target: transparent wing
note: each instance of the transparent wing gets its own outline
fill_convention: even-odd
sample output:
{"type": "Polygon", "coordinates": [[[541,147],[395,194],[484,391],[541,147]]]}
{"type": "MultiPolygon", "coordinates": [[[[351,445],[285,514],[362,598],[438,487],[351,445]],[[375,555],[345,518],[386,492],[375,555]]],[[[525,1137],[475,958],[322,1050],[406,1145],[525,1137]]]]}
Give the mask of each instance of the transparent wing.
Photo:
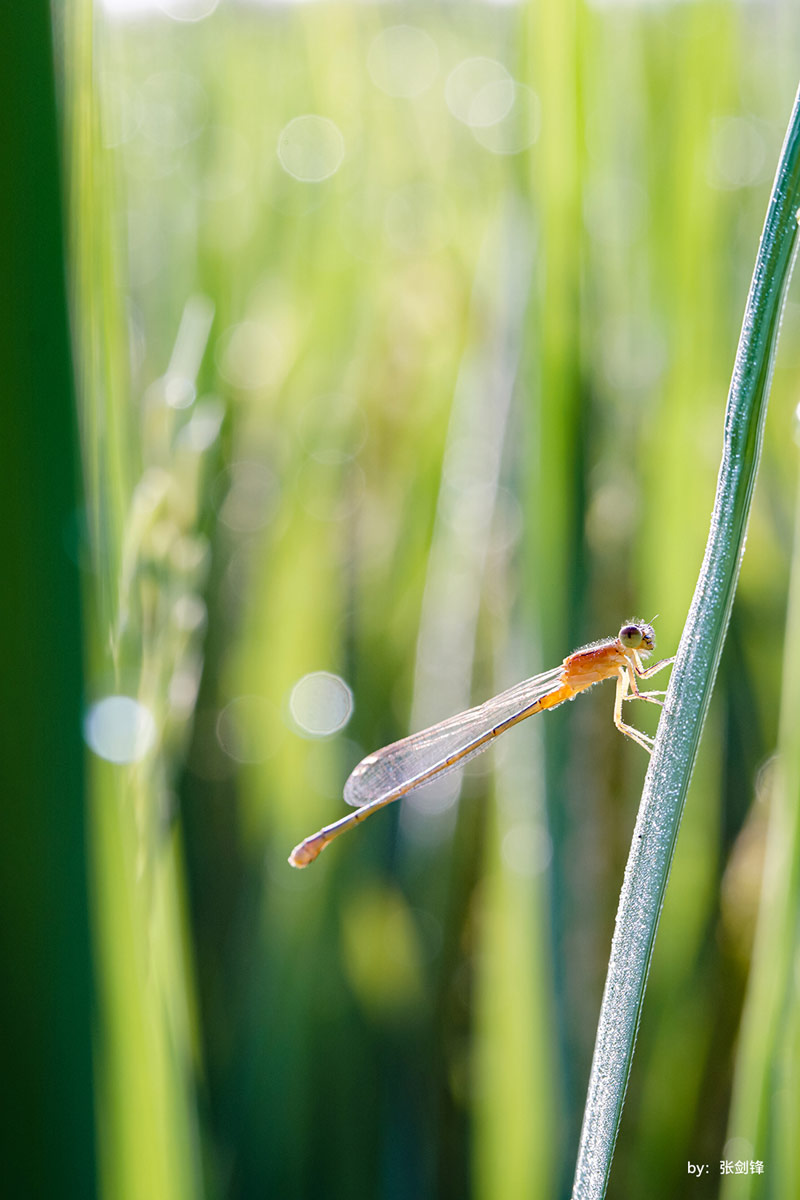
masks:
{"type": "Polygon", "coordinates": [[[358,807],[395,793],[399,797],[414,787],[435,777],[440,778],[486,748],[492,739],[492,731],[515,718],[521,719],[525,712],[559,687],[563,678],[563,668],[558,667],[526,680],[478,706],[387,746],[364,758],[349,776],[344,788],[344,799],[348,804],[358,807]]]}

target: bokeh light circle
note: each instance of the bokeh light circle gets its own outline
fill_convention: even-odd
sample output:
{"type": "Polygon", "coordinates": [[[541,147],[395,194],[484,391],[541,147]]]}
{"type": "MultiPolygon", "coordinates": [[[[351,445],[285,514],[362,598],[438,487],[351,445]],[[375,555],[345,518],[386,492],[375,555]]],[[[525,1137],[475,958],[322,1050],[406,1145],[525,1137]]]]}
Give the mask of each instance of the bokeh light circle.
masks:
{"type": "Polygon", "coordinates": [[[465,59],[450,72],[445,87],[445,99],[451,114],[469,127],[485,127],[500,121],[510,110],[514,101],[514,83],[508,71],[499,61],[483,56],[465,59]]]}
{"type": "Polygon", "coordinates": [[[293,719],[298,727],[307,737],[327,737],[346,726],[353,712],[353,697],[351,689],[339,676],[325,671],[316,671],[303,676],[292,688],[289,701],[289,708],[293,719]]]}
{"type": "Polygon", "coordinates": [[[344,158],[345,150],[344,138],[338,126],[329,118],[313,114],[305,114],[292,119],[282,130],[278,138],[277,153],[281,165],[288,174],[302,182],[321,182],[329,178],[337,172],[344,158]]]}
{"type": "Polygon", "coordinates": [[[156,725],[152,714],[147,707],[130,696],[122,695],[110,695],[91,705],[85,716],[83,730],[85,740],[90,749],[99,757],[116,764],[128,764],[140,761],[154,745],[156,737],[156,725]]]}

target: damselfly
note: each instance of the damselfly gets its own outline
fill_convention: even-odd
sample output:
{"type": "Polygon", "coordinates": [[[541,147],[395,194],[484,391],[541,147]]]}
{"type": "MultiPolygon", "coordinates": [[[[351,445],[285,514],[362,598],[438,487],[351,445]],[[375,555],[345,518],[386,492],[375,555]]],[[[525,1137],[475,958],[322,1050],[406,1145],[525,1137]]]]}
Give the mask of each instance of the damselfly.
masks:
{"type": "Polygon", "coordinates": [[[561,704],[605,679],[616,679],[614,722],[619,730],[650,752],[654,740],[623,721],[623,702],[635,699],[661,704],[664,692],[639,691],[638,680],[647,680],[675,660],[668,657],[645,669],[642,661],[655,649],[655,636],[652,625],[638,620],[622,626],[617,637],[592,643],[571,653],[559,667],[534,676],[478,706],[389,745],[361,760],[345,783],[344,800],[358,809],[298,843],[288,861],[297,868],[308,866],[332,840],[420,785],[442,777],[488,747],[496,737],[530,716],[561,704]]]}

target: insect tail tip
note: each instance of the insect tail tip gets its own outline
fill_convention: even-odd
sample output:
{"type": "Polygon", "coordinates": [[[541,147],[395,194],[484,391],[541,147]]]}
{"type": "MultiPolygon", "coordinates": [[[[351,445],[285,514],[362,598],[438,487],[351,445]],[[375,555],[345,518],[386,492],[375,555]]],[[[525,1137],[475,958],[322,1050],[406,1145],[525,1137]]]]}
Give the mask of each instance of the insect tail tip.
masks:
{"type": "Polygon", "coordinates": [[[311,859],[306,856],[304,847],[304,843],[300,842],[292,851],[288,858],[288,864],[295,868],[300,869],[305,867],[311,859]]]}
{"type": "Polygon", "coordinates": [[[301,869],[313,862],[327,843],[321,840],[320,835],[315,835],[304,840],[294,847],[288,859],[289,864],[294,868],[301,869]]]}

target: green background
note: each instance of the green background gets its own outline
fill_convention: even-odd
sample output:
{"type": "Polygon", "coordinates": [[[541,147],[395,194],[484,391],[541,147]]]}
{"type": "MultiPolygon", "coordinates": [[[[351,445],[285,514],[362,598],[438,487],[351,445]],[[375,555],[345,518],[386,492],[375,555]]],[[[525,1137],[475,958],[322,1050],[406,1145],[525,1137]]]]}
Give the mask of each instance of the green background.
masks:
{"type": "MultiPolygon", "coordinates": [[[[548,667],[633,616],[655,620],[660,653],[674,652],[701,562],[718,467],[725,396],[769,187],[796,86],[799,15],[791,5],[542,3],[537,4],[221,6],[204,21],[114,17],[79,2],[59,11],[55,37],[68,281],[78,399],[73,403],[67,357],[55,118],[46,21],[19,18],[20,69],[7,79],[15,161],[40,163],[39,180],[16,175],[13,243],[3,259],[4,289],[16,297],[2,328],[12,437],[3,447],[12,671],[20,681],[7,697],[9,861],[28,865],[4,884],[14,936],[3,956],[22,956],[8,1017],[27,1119],[5,1129],[21,1173],[51,1170],[64,1196],[92,1191],[115,1197],[547,1197],[568,1195],[616,904],[646,756],[612,728],[610,685],[514,731],[465,775],[459,794],[380,814],[302,873],[285,863],[294,843],[343,813],[342,782],[363,754],[548,667]],[[137,698],[150,734],[129,766],[81,754],[80,717],[111,694],[137,698]],[[352,690],[353,714],[342,731],[315,738],[297,722],[296,684],[323,670],[352,690]],[[504,65],[470,93],[460,119],[452,111],[459,64],[479,56],[504,65]],[[297,162],[330,176],[302,182],[285,169],[297,162]],[[80,444],[82,495],[76,494],[71,446],[80,444]],[[37,134],[25,88],[42,101],[37,134]]],[[[756,956],[748,1021],[770,1044],[748,1055],[739,1031],[753,949],[779,723],[787,593],[795,518],[799,306],[790,293],[740,589],[672,872],[609,1192],[614,1197],[719,1196],[721,1159],[764,1161],[753,1195],[792,1195],[796,1125],[796,983],[774,1004],[756,986],[775,958],[756,956]],[[732,1099],[758,1070],[766,1081],[759,1113],[732,1099]],[[709,1165],[688,1184],[687,1162],[709,1165]]],[[[657,713],[630,706],[627,717],[652,733],[657,713]]],[[[794,954],[793,918],[770,953],[794,954]]]]}

